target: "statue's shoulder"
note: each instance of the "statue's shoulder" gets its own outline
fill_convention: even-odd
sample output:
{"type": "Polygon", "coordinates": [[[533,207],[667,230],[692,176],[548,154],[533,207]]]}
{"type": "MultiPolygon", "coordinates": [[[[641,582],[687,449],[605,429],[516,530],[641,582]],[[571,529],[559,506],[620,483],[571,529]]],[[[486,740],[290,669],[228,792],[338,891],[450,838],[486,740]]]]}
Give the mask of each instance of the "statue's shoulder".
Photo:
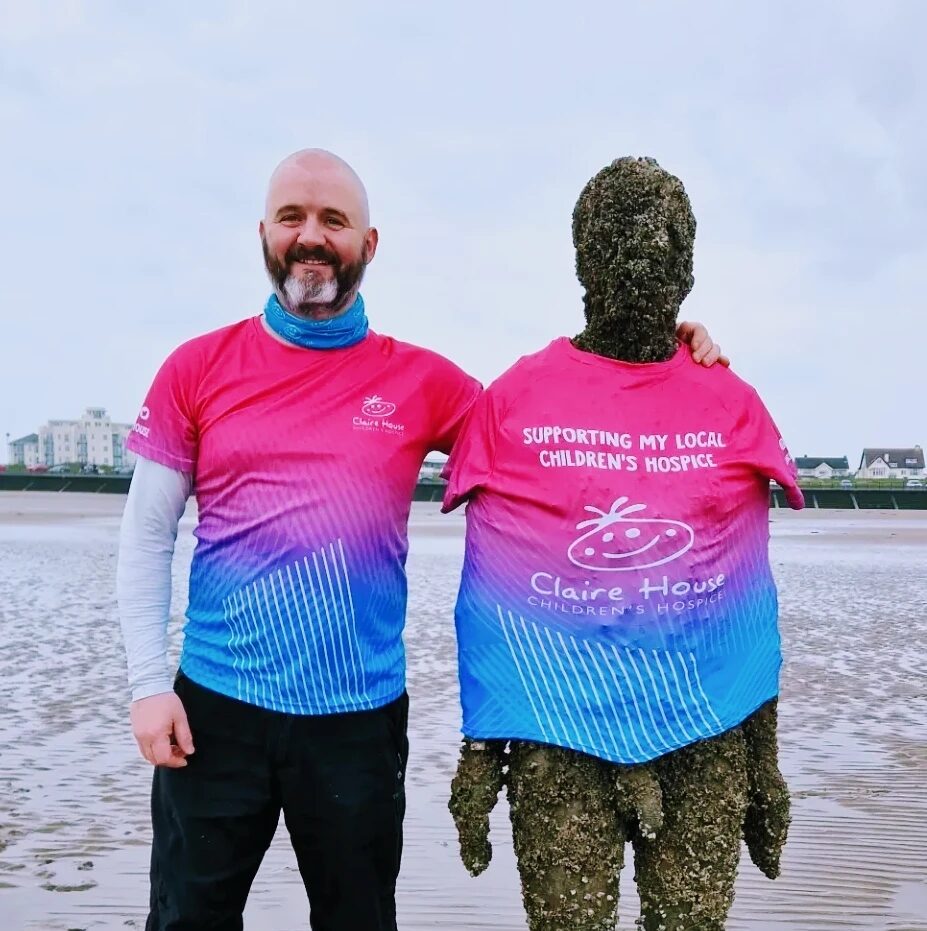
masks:
{"type": "Polygon", "coordinates": [[[536,388],[539,382],[559,378],[561,369],[559,357],[559,339],[536,351],[522,356],[488,385],[486,390],[497,397],[523,393],[527,384],[536,388]]]}
{"type": "Polygon", "coordinates": [[[684,368],[683,373],[685,379],[690,382],[692,388],[711,394],[718,405],[734,413],[741,411],[745,405],[753,404],[759,396],[755,387],[740,376],[729,367],[717,363],[709,368],[693,362],[684,368]]]}

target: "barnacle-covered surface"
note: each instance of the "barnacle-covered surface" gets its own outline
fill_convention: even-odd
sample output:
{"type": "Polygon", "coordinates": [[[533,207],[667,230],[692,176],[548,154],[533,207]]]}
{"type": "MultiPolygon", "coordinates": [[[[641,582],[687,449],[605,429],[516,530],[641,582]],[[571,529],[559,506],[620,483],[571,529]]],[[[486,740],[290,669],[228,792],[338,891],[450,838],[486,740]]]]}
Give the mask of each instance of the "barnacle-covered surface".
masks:
{"type": "Polygon", "coordinates": [[[641,924],[648,931],[715,931],[723,928],[732,902],[744,823],[752,786],[748,771],[748,743],[742,726],[644,764],[626,767],[567,749],[512,740],[506,754],[501,743],[464,741],[452,789],[451,810],[458,828],[461,857],[473,876],[489,864],[488,819],[503,784],[507,786],[514,845],[530,931],[600,931],[615,928],[625,844],[631,840],[635,851],[635,876],[641,901],[641,924]]]}
{"type": "Polygon", "coordinates": [[[617,915],[619,879],[628,832],[627,813],[617,809],[613,767],[587,755],[555,747],[513,741],[510,754],[508,789],[514,844],[522,886],[523,898],[531,931],[575,930],[580,931],[603,931],[614,928],[617,915]]]}
{"type": "Polygon", "coordinates": [[[748,805],[744,823],[744,838],[753,863],[771,880],[780,876],[781,856],[787,839],[791,816],[791,803],[789,789],[779,768],[778,749],[778,700],[771,700],[743,723],[743,730],[746,741],[748,786],[748,805]]]}
{"type": "Polygon", "coordinates": [[[477,876],[485,870],[491,860],[492,852],[489,836],[489,816],[496,803],[503,784],[506,758],[504,742],[495,741],[471,741],[464,738],[456,773],[452,782],[449,808],[457,828],[462,861],[471,875],[477,876]]]}
{"type": "Polygon", "coordinates": [[[573,240],[576,252],[576,273],[584,290],[586,328],[575,341],[579,348],[617,359],[634,362],[656,362],[665,360],[675,352],[675,327],[680,305],[693,286],[693,250],[696,224],[688,197],[680,181],[649,158],[618,158],[589,181],[580,196],[573,212],[573,240]]]}
{"type": "Polygon", "coordinates": [[[654,839],[634,837],[635,876],[641,901],[641,918],[644,931],[722,931],[733,900],[743,821],[747,803],[746,743],[741,728],[735,728],[717,737],[685,747],[648,764],[659,780],[663,794],[664,824],[654,839]]]}

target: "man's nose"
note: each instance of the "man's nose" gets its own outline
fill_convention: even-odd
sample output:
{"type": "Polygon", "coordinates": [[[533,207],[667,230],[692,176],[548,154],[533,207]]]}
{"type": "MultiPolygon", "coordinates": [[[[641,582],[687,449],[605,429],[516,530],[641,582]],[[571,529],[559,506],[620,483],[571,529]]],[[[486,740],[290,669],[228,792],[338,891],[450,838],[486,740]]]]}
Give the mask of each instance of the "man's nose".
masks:
{"type": "Polygon", "coordinates": [[[299,244],[308,247],[313,247],[325,244],[325,231],[321,224],[314,218],[307,218],[301,227],[298,239],[299,244]]]}

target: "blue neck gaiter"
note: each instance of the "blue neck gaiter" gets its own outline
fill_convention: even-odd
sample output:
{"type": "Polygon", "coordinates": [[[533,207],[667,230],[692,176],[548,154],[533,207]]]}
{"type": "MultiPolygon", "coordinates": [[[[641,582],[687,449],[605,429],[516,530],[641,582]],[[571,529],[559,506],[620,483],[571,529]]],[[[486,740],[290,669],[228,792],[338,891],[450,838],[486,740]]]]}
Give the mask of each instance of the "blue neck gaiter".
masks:
{"type": "Polygon", "coordinates": [[[271,330],[288,342],[304,348],[319,349],[334,349],[352,346],[365,338],[368,328],[364,302],[360,294],[348,310],[337,317],[316,321],[295,316],[284,309],[276,294],[271,294],[265,306],[264,315],[271,330]]]}

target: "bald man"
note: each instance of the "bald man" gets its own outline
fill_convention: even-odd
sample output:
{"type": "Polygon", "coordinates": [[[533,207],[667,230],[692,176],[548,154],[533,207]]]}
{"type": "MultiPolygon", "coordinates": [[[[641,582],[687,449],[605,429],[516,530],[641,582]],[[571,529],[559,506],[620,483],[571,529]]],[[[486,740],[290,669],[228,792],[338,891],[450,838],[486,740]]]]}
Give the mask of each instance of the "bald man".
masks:
{"type": "MultiPolygon", "coordinates": [[[[138,458],[122,526],[117,585],[132,697],[131,722],[141,754],[153,765],[151,895],[147,931],[239,930],[250,886],[283,813],[310,904],[310,926],[317,931],[396,931],[395,886],[401,855],[408,700],[402,639],[406,602],[407,519],[419,468],[429,450],[448,452],[481,386],[451,362],[434,353],[370,331],[359,285],[378,248],[364,186],[349,165],[330,153],[310,148],[286,158],[273,173],[259,230],[272,291],[262,313],[189,341],[170,354],[151,385],[128,445],[138,458]],[[166,636],[171,594],[171,559],[180,516],[191,493],[199,506],[183,650],[177,675],[169,669],[166,636]]],[[[682,333],[708,365],[720,355],[702,327],[683,325],[682,333]]]]}

